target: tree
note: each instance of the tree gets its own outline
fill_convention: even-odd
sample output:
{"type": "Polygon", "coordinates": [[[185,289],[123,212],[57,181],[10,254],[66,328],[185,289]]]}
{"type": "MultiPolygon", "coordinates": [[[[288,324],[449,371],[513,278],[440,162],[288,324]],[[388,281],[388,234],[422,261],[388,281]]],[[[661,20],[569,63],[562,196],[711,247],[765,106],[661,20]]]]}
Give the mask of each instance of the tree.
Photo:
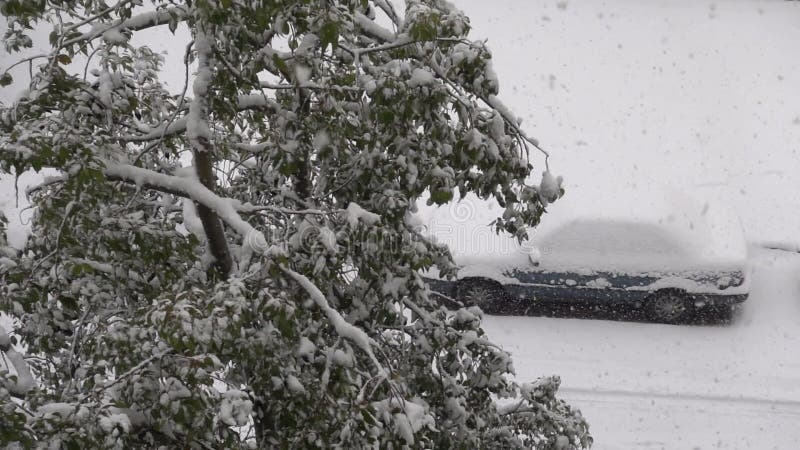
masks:
{"type": "MultiPolygon", "coordinates": [[[[4,0],[0,8],[9,21],[4,42],[11,51],[30,47],[29,30],[51,22],[51,52],[24,60],[34,69],[28,92],[0,115],[0,166],[7,174],[52,167],[60,173],[28,192],[36,209],[30,238],[21,254],[4,246],[0,309],[15,319],[14,331],[0,330],[0,346],[16,370],[0,371],[0,403],[0,440],[33,447],[58,442],[64,447],[270,447],[580,448],[592,443],[580,413],[556,397],[557,376],[522,385],[512,380],[511,357],[486,339],[479,308],[445,309],[432,300],[419,271],[434,269],[448,277],[457,273],[448,250],[422,236],[411,218],[420,197],[441,205],[471,192],[507,207],[496,228],[523,239],[557,193],[524,184],[532,169],[527,152],[539,148],[496,97],[498,85],[485,44],[468,40],[469,19],[443,0],[408,0],[403,15],[387,0],[197,0],[119,1],[112,5],[94,0],[67,2],[4,0]],[[191,92],[169,93],[158,79],[162,57],[132,39],[156,27],[189,30],[192,39],[185,47],[186,75],[196,63],[191,92]],[[66,68],[73,60],[86,63],[76,74],[66,68]]],[[[0,78],[5,85],[15,83],[7,70],[0,78]]]]}

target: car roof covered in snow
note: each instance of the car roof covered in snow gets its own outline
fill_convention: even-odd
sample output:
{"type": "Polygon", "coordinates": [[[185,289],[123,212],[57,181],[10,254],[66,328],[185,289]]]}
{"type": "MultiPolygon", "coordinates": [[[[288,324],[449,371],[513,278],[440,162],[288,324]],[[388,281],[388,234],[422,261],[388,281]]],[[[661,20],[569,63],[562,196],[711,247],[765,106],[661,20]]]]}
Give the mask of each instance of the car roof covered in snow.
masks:
{"type": "Polygon", "coordinates": [[[746,259],[747,249],[739,219],[727,206],[680,191],[663,189],[652,189],[626,193],[620,198],[612,193],[599,191],[591,193],[577,191],[573,196],[567,196],[550,206],[539,227],[532,234],[534,244],[567,250],[579,250],[581,244],[585,244],[587,252],[617,246],[623,254],[638,251],[645,255],[687,258],[710,263],[717,262],[740,261],[746,259]],[[565,242],[563,237],[570,237],[577,240],[565,242]]]}
{"type": "MultiPolygon", "coordinates": [[[[690,265],[725,265],[745,262],[747,250],[739,218],[723,205],[674,190],[654,189],[623,193],[598,190],[586,191],[568,188],[565,196],[549,206],[539,226],[530,232],[531,240],[521,243],[506,234],[497,235],[490,223],[502,214],[503,208],[493,202],[468,196],[460,202],[440,207],[421,206],[418,217],[429,235],[450,248],[456,261],[470,272],[493,272],[500,269],[515,266],[528,266],[530,254],[545,251],[541,258],[555,260],[581,257],[589,264],[601,262],[608,266],[625,265],[659,266],[690,265]],[[595,256],[600,261],[590,261],[595,256]]],[[[461,276],[469,276],[462,271],[461,276]]]]}

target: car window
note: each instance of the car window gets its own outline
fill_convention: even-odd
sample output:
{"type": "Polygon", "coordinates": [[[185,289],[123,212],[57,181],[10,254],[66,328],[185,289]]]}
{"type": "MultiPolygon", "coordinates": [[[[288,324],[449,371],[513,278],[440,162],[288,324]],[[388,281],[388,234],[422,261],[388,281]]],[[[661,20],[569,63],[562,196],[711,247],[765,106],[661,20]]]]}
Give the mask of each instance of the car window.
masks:
{"type": "Polygon", "coordinates": [[[545,253],[552,253],[556,250],[568,252],[590,252],[604,254],[656,254],[676,256],[686,255],[688,253],[681,242],[658,227],[648,224],[617,222],[582,221],[570,223],[551,233],[542,240],[541,251],[545,253]]]}
{"type": "Polygon", "coordinates": [[[571,257],[579,254],[582,260],[594,258],[649,258],[657,257],[677,258],[690,255],[689,245],[656,225],[650,224],[609,221],[596,221],[586,220],[572,222],[552,231],[540,239],[538,248],[544,260],[571,257]]]}

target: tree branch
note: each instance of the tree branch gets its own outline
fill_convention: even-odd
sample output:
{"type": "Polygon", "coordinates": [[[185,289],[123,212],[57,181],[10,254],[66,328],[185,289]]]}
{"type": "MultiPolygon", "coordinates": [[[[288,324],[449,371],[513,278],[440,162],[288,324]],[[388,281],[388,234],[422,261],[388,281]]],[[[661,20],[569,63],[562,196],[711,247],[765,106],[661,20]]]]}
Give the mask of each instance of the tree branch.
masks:
{"type": "Polygon", "coordinates": [[[165,174],[126,164],[107,162],[103,172],[107,179],[127,181],[163,192],[169,193],[188,198],[211,209],[227,224],[243,237],[247,237],[253,233],[263,236],[248,223],[241,218],[238,211],[247,209],[235,200],[218,196],[213,191],[194,179],[165,174]]]}
{"type": "Polygon", "coordinates": [[[283,266],[279,266],[282,271],[297,282],[309,294],[311,298],[325,314],[331,324],[334,328],[338,335],[353,342],[367,354],[380,373],[384,374],[385,370],[376,357],[372,349],[372,345],[377,345],[364,331],[346,321],[336,309],[330,306],[324,295],[313,282],[303,275],[283,266]]]}
{"type": "Polygon", "coordinates": [[[186,116],[172,122],[158,127],[147,133],[138,135],[139,134],[123,135],[118,138],[120,141],[137,143],[140,142],[145,142],[163,139],[164,137],[182,133],[186,130],[187,120],[186,116]]]}
{"type": "MultiPolygon", "coordinates": [[[[189,117],[185,116],[171,122],[169,118],[165,124],[157,127],[146,133],[140,134],[132,134],[120,136],[119,140],[125,142],[139,143],[160,140],[166,137],[183,133],[187,131],[189,117]]],[[[237,97],[237,107],[239,111],[252,110],[267,110],[273,112],[279,111],[282,108],[275,102],[266,98],[261,94],[242,94],[237,97]]],[[[193,101],[189,103],[191,109],[193,101]]]]}
{"type": "MultiPolygon", "coordinates": [[[[20,399],[37,385],[24,358],[20,353],[8,346],[4,346],[3,352],[5,353],[5,358],[10,361],[16,372],[16,381],[6,378],[6,382],[3,387],[20,399]]],[[[0,332],[7,337],[6,331],[0,327],[0,332]]]]}
{"type": "Polygon", "coordinates": [[[120,2],[101,11],[91,16],[85,18],[79,22],[73,24],[65,28],[64,32],[70,32],[79,28],[102,17],[115,10],[120,8],[126,4],[131,2],[133,0],[121,0],[120,2]]]}
{"type": "MultiPolygon", "coordinates": [[[[198,66],[197,73],[193,86],[194,100],[190,103],[187,124],[187,137],[193,151],[196,174],[201,183],[212,192],[217,183],[213,172],[214,150],[211,141],[211,134],[208,119],[208,98],[209,86],[213,79],[213,55],[211,38],[207,36],[201,25],[197,26],[195,37],[195,45],[198,57],[198,66]]],[[[222,279],[227,279],[233,266],[232,258],[221,222],[215,211],[202,203],[196,203],[198,216],[201,221],[208,243],[210,251],[215,260],[215,267],[218,274],[222,279]]]]}
{"type": "MultiPolygon", "coordinates": [[[[355,56],[370,52],[394,48],[412,43],[407,41],[407,37],[402,36],[382,27],[366,16],[359,13],[354,16],[355,23],[369,36],[384,43],[380,46],[361,49],[352,49],[342,48],[355,56]]],[[[474,94],[487,105],[499,113],[504,120],[522,140],[525,145],[529,144],[544,155],[546,168],[549,164],[549,153],[541,147],[537,140],[528,136],[520,127],[515,117],[505,105],[494,95],[487,96],[474,94]]],[[[451,82],[445,72],[434,62],[417,55],[415,58],[429,66],[442,81],[451,82]]]]}
{"type": "Polygon", "coordinates": [[[361,13],[356,13],[354,16],[354,21],[366,34],[383,42],[390,42],[396,39],[397,34],[379,25],[373,20],[361,13]]]}
{"type": "Polygon", "coordinates": [[[66,41],[61,44],[61,48],[72,45],[82,43],[88,43],[101,36],[106,32],[115,28],[120,28],[132,31],[137,31],[169,23],[174,17],[180,21],[185,20],[188,16],[188,12],[186,8],[182,6],[176,6],[144,13],[129,18],[123,21],[119,21],[104,27],[97,27],[75,38],[66,41]]]}

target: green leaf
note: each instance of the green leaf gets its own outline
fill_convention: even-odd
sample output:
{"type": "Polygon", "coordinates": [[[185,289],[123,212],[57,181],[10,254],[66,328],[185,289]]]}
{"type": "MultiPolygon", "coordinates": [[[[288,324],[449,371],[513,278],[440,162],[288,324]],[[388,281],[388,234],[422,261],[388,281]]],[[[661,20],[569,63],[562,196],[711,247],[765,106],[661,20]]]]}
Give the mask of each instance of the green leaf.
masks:
{"type": "Polygon", "coordinates": [[[62,304],[66,309],[74,311],[78,309],[78,304],[76,299],[71,297],[61,296],[59,299],[62,304]]]}
{"type": "Polygon", "coordinates": [[[289,71],[288,65],[276,54],[273,54],[273,61],[278,69],[282,72],[284,73],[288,73],[289,71]]]}
{"type": "Polygon", "coordinates": [[[435,203],[440,205],[448,202],[453,199],[453,192],[449,190],[437,190],[432,192],[430,197],[431,201],[435,203]]]}
{"type": "Polygon", "coordinates": [[[9,74],[8,73],[4,73],[0,78],[0,86],[7,86],[11,85],[13,81],[13,77],[9,74]]]}
{"type": "Polygon", "coordinates": [[[297,173],[298,169],[299,168],[297,163],[293,161],[291,161],[284,164],[279,167],[279,172],[283,175],[288,176],[297,173]]]}
{"type": "Polygon", "coordinates": [[[382,124],[386,124],[388,125],[394,123],[395,118],[395,114],[390,110],[389,109],[385,109],[378,112],[378,119],[382,124]]]}
{"type": "Polygon", "coordinates": [[[420,17],[416,22],[412,24],[409,30],[409,34],[414,40],[425,41],[433,40],[437,37],[438,31],[437,25],[440,20],[440,15],[433,13],[432,14],[420,17]]]}
{"type": "Polygon", "coordinates": [[[327,22],[320,28],[320,35],[319,35],[323,51],[326,49],[329,44],[335,49],[337,47],[339,38],[339,24],[335,22],[327,22]]]}
{"type": "Polygon", "coordinates": [[[360,412],[364,421],[366,423],[370,425],[374,425],[376,423],[373,415],[370,411],[365,408],[362,408],[360,412]]]}
{"type": "Polygon", "coordinates": [[[30,161],[31,166],[33,167],[36,172],[38,172],[42,169],[43,165],[43,161],[39,158],[35,158],[30,161]]]}
{"type": "Polygon", "coordinates": [[[291,338],[294,336],[294,326],[293,321],[288,318],[285,313],[281,312],[276,316],[274,320],[275,326],[284,337],[291,338]]]}
{"type": "Polygon", "coordinates": [[[71,273],[74,277],[77,277],[87,273],[93,273],[93,269],[90,265],[83,263],[79,264],[75,264],[72,268],[71,273]]]}
{"type": "Polygon", "coordinates": [[[56,58],[59,63],[65,65],[70,64],[72,60],[68,55],[64,54],[59,54],[56,58]]]}

